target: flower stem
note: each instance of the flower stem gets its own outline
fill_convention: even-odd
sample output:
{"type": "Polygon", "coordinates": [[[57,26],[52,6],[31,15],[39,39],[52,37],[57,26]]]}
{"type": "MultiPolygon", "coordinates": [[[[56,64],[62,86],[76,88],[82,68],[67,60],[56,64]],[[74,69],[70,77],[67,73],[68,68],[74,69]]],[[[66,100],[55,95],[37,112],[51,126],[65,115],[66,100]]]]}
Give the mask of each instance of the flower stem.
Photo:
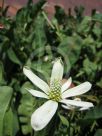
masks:
{"type": "Polygon", "coordinates": [[[43,10],[42,13],[44,17],[53,30],[55,30],[56,34],[59,38],[62,42],[62,38],[59,32],[57,31],[56,30],[56,29],[47,16],[43,10]]]}
{"type": "Polygon", "coordinates": [[[92,132],[95,127],[96,125],[97,127],[97,123],[98,122],[94,121],[91,127],[90,132],[92,132]]]}
{"type": "Polygon", "coordinates": [[[44,11],[42,13],[44,17],[47,21],[49,25],[50,25],[52,29],[56,29],[55,28],[47,16],[44,11]]]}

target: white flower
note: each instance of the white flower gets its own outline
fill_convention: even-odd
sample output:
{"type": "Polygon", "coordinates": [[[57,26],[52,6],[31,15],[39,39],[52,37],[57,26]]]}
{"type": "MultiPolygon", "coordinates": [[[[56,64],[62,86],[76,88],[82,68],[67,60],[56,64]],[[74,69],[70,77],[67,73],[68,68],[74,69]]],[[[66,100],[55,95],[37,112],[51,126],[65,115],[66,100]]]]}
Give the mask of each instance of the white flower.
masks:
{"type": "Polygon", "coordinates": [[[89,107],[93,107],[93,104],[89,102],[82,101],[79,99],[73,99],[75,100],[70,99],[66,99],[74,96],[78,96],[85,93],[90,90],[91,86],[92,85],[88,82],[85,82],[75,87],[71,88],[69,88],[72,82],[71,76],[63,85],[61,85],[61,81],[63,76],[63,67],[61,59],[57,59],[54,64],[53,67],[50,81],[50,85],[49,85],[42,80],[32,72],[29,68],[25,67],[23,69],[24,74],[31,80],[33,84],[34,84],[43,91],[39,91],[31,89],[28,89],[29,92],[34,96],[48,99],[48,101],[46,102],[36,110],[34,112],[31,117],[31,124],[32,128],[36,131],[43,129],[50,121],[56,112],[56,111],[58,107],[58,103],[62,103],[62,107],[63,107],[66,109],[72,109],[76,107],[80,109],[78,110],[85,110],[91,108],[89,107]]]}

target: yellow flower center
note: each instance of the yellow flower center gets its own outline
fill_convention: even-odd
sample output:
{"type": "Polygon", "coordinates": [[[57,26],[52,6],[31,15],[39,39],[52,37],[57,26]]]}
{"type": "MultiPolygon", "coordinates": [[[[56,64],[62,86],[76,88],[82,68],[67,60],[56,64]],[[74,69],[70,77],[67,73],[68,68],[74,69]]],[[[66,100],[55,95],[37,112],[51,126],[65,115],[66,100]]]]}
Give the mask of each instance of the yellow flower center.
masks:
{"type": "Polygon", "coordinates": [[[55,80],[51,83],[50,88],[50,90],[48,95],[49,99],[59,102],[61,99],[61,82],[60,84],[59,80],[55,80]]]}

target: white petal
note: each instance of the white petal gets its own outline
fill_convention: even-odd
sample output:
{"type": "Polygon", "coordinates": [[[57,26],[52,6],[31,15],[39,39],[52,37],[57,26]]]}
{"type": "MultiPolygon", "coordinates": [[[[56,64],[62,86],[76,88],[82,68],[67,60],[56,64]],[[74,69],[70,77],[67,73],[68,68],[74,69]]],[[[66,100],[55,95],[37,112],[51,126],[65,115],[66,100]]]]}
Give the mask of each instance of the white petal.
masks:
{"type": "Polygon", "coordinates": [[[31,71],[28,67],[24,67],[23,70],[24,73],[32,82],[34,84],[46,93],[50,90],[49,85],[48,87],[47,83],[42,80],[31,71]]]}
{"type": "Polygon", "coordinates": [[[87,110],[91,107],[81,107],[79,110],[81,111],[86,110],[87,110]]]}
{"type": "Polygon", "coordinates": [[[66,91],[70,86],[72,82],[72,78],[71,77],[62,85],[61,92],[62,92],[66,91]]]}
{"type": "Polygon", "coordinates": [[[31,120],[31,124],[32,128],[36,131],[43,129],[50,121],[54,115],[57,109],[58,105],[58,103],[54,101],[50,100],[45,103],[35,111],[32,115],[31,120]]]}
{"type": "Polygon", "coordinates": [[[38,97],[44,98],[48,99],[48,97],[45,93],[31,89],[27,89],[27,91],[31,93],[33,96],[38,97]]]}
{"type": "MultiPolygon", "coordinates": [[[[62,105],[64,104],[60,105],[65,109],[70,110],[71,109],[75,109],[75,106],[69,105],[62,105]]],[[[90,109],[92,107],[81,107],[79,110],[81,111],[90,109]]]]}
{"type": "Polygon", "coordinates": [[[62,97],[62,98],[66,98],[79,95],[83,94],[90,90],[92,85],[88,82],[85,82],[77,86],[67,90],[68,91],[63,92],[62,97]]]}
{"type": "Polygon", "coordinates": [[[69,100],[63,99],[65,100],[61,100],[61,102],[67,105],[70,105],[80,107],[93,107],[93,104],[91,102],[79,101],[73,100],[69,100]]]}
{"type": "Polygon", "coordinates": [[[51,77],[51,82],[55,81],[53,80],[56,79],[60,81],[62,80],[63,74],[63,65],[61,61],[61,59],[57,59],[54,64],[53,67],[51,77]]]}
{"type": "Polygon", "coordinates": [[[64,104],[60,105],[65,109],[72,109],[71,106],[67,105],[62,105],[64,104]]]}

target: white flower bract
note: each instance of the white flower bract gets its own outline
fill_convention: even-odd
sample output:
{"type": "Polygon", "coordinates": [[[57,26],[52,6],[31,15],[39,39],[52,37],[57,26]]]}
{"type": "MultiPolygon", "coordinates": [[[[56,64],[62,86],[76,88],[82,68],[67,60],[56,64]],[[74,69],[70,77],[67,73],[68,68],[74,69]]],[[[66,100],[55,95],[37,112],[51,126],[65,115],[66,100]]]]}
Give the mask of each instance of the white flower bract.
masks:
{"type": "Polygon", "coordinates": [[[88,81],[81,84],[72,88],[68,88],[70,87],[72,83],[72,79],[71,77],[62,85],[61,86],[61,82],[63,75],[63,65],[61,59],[57,59],[54,63],[51,75],[50,84],[51,85],[49,85],[32,72],[28,67],[24,67],[23,70],[24,74],[30,79],[32,83],[42,90],[42,92],[40,91],[35,90],[31,89],[27,89],[33,96],[48,99],[48,101],[46,102],[36,110],[34,112],[31,117],[31,124],[32,128],[36,131],[42,130],[50,121],[56,112],[58,107],[58,103],[61,103],[63,108],[68,109],[79,108],[79,110],[85,110],[90,108],[94,106],[93,105],[91,102],[87,102],[76,99],[69,99],[69,97],[78,96],[87,92],[91,89],[91,83],[88,82],[88,81]]]}

